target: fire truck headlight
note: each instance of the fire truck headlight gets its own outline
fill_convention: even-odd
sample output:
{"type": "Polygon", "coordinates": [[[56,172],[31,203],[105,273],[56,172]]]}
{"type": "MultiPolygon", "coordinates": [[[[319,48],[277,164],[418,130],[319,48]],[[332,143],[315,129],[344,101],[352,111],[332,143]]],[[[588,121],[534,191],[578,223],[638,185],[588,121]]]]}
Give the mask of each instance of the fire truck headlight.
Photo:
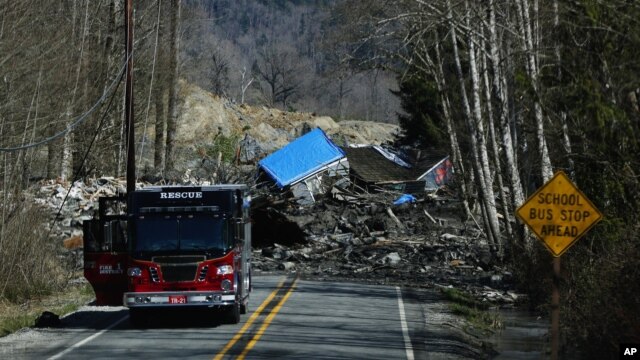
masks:
{"type": "Polygon", "coordinates": [[[231,281],[227,279],[226,279],[221,282],[221,289],[224,291],[229,291],[231,289],[231,285],[232,285],[231,281]]]}
{"type": "Polygon", "coordinates": [[[140,268],[136,267],[131,267],[133,268],[128,268],[127,273],[129,277],[139,277],[142,275],[142,271],[140,268]]]}
{"type": "Polygon", "coordinates": [[[222,265],[217,268],[217,274],[220,275],[232,274],[234,272],[233,267],[232,265],[222,265]]]}

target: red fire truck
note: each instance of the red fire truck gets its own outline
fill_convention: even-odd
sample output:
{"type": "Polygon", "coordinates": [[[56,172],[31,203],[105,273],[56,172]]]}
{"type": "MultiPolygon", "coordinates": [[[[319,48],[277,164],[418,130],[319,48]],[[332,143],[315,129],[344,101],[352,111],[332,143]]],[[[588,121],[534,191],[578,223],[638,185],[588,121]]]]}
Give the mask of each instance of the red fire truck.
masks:
{"type": "Polygon", "coordinates": [[[241,314],[246,312],[251,285],[251,228],[249,220],[249,201],[248,188],[244,185],[217,185],[213,186],[192,186],[148,187],[131,192],[128,197],[105,197],[100,199],[97,217],[84,222],[84,274],[94,289],[97,305],[123,305],[129,308],[131,322],[137,326],[144,325],[150,313],[161,308],[213,308],[223,310],[224,322],[238,324],[241,314]]]}

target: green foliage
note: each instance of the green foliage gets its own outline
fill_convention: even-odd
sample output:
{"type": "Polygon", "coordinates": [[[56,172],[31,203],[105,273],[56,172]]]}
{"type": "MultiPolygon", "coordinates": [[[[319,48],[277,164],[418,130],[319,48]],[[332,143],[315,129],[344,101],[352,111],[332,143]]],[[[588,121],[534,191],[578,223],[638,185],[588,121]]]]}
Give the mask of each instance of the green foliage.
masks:
{"type": "Polygon", "coordinates": [[[528,74],[522,69],[517,69],[514,75],[515,86],[519,94],[523,95],[525,99],[532,100],[538,96],[535,93],[532,81],[528,74]]]}
{"type": "Polygon", "coordinates": [[[211,144],[208,144],[200,146],[197,151],[201,156],[210,159],[218,159],[221,153],[221,162],[227,163],[231,163],[235,160],[237,151],[241,137],[239,134],[233,134],[227,137],[227,136],[218,133],[214,138],[211,144]]]}
{"type": "Polygon", "coordinates": [[[637,295],[640,291],[640,245],[638,241],[640,233],[639,228],[627,228],[616,225],[615,219],[588,239],[583,239],[564,258],[563,270],[562,305],[563,322],[566,326],[566,336],[574,339],[575,343],[591,358],[610,358],[615,352],[619,343],[640,341],[640,308],[637,295]]]}
{"type": "MultiPolygon", "coordinates": [[[[640,24],[636,20],[640,14],[640,7],[635,3],[620,1],[603,2],[590,0],[563,4],[562,13],[565,19],[556,39],[562,46],[562,80],[556,78],[557,68],[549,68],[545,77],[547,93],[543,94],[547,112],[553,115],[564,112],[567,117],[571,143],[574,179],[578,186],[604,215],[604,219],[562,256],[561,315],[563,337],[572,340],[569,345],[581,350],[585,357],[603,359],[615,354],[620,342],[640,342],[640,305],[636,299],[640,289],[640,220],[638,216],[640,209],[640,190],[639,127],[639,115],[630,102],[629,95],[637,89],[640,82],[640,65],[637,60],[637,53],[629,50],[640,47],[640,24]]],[[[533,306],[547,308],[550,298],[551,269],[550,256],[541,254],[527,259],[518,259],[516,266],[520,266],[521,283],[529,293],[533,306]],[[532,282],[533,273],[537,280],[532,282]]],[[[559,163],[562,152],[552,148],[552,162],[559,163]]],[[[549,131],[549,138],[560,132],[557,125],[549,131]]]]}
{"type": "Polygon", "coordinates": [[[37,315],[33,314],[19,314],[12,317],[7,318],[0,322],[0,337],[5,336],[14,332],[22,328],[32,325],[37,317],[37,315]]]}
{"type": "Polygon", "coordinates": [[[524,248],[514,252],[509,264],[509,268],[513,270],[515,278],[516,285],[519,291],[527,294],[528,300],[529,311],[545,311],[551,296],[550,291],[552,284],[552,258],[549,252],[538,239],[534,239],[533,250],[528,256],[523,256],[525,253],[524,248]]]}
{"type": "Polygon", "coordinates": [[[74,312],[90,301],[95,297],[93,290],[89,284],[85,284],[78,286],[69,286],[48,296],[31,298],[27,303],[16,304],[0,302],[0,337],[4,336],[26,327],[33,326],[37,318],[41,315],[43,311],[49,311],[62,316],[74,312]]]}
{"type": "Polygon", "coordinates": [[[488,304],[479,301],[469,294],[454,288],[446,288],[439,291],[450,301],[449,308],[452,313],[463,317],[468,321],[470,325],[482,331],[491,331],[502,327],[502,321],[498,313],[490,311],[488,304]]]}
{"type": "Polygon", "coordinates": [[[479,309],[484,310],[488,309],[488,305],[485,303],[479,301],[469,294],[457,289],[453,288],[444,288],[439,291],[444,295],[446,299],[460,305],[479,309]]]}
{"type": "Polygon", "coordinates": [[[425,147],[438,147],[443,145],[446,134],[442,127],[442,121],[439,109],[438,94],[435,84],[418,77],[409,77],[411,78],[402,79],[398,91],[392,92],[400,98],[402,108],[406,114],[399,114],[398,119],[401,126],[404,132],[404,140],[408,143],[418,142],[425,147]]]}

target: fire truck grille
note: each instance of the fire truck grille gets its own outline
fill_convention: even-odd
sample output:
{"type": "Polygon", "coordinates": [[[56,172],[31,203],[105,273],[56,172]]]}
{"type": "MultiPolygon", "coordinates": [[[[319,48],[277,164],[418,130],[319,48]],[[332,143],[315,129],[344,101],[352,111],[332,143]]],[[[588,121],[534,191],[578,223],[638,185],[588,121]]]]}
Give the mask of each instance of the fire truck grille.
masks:
{"type": "Polygon", "coordinates": [[[162,265],[162,272],[164,281],[169,282],[179,282],[194,281],[196,277],[197,268],[197,264],[187,264],[183,265],[162,265]]]}

